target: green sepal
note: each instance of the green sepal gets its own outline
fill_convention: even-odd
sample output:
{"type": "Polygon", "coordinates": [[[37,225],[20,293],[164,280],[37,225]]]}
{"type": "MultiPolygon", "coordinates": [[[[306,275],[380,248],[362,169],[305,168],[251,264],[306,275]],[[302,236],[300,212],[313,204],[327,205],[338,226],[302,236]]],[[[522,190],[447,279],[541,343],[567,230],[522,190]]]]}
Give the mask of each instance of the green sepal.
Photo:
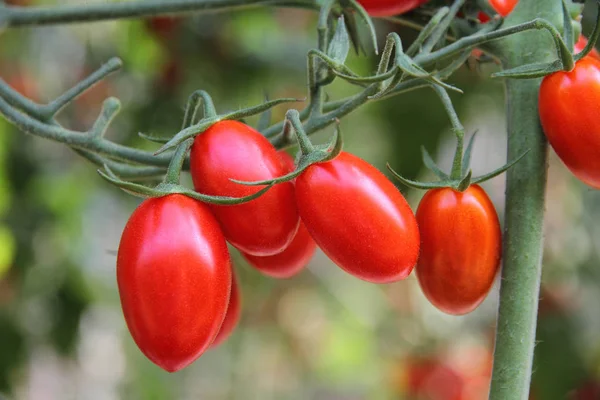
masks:
{"type": "Polygon", "coordinates": [[[405,185],[412,188],[426,190],[439,188],[450,187],[454,187],[458,185],[459,181],[443,180],[436,182],[420,182],[411,180],[403,177],[394,170],[388,162],[386,166],[395,178],[405,185]]]}
{"type": "Polygon", "coordinates": [[[452,187],[456,190],[460,192],[464,192],[471,184],[472,172],[471,170],[468,170],[467,174],[463,177],[455,187],[452,187]]]}
{"type": "Polygon", "coordinates": [[[171,138],[165,137],[159,137],[150,135],[140,132],[138,132],[138,136],[143,139],[147,140],[154,143],[163,144],[167,143],[171,138]]]}
{"type": "Polygon", "coordinates": [[[253,115],[259,114],[273,107],[283,103],[303,101],[301,99],[291,98],[283,98],[274,100],[268,101],[260,105],[224,114],[220,116],[205,118],[198,123],[180,131],[157,151],[153,154],[157,155],[171,148],[175,147],[184,141],[203,132],[216,123],[225,120],[238,120],[253,115]]]}
{"type": "Polygon", "coordinates": [[[472,183],[477,184],[491,179],[503,173],[513,166],[517,163],[528,154],[530,150],[527,150],[518,157],[505,165],[487,174],[472,179],[472,183]]]}
{"type": "Polygon", "coordinates": [[[421,149],[423,161],[426,167],[432,171],[436,176],[442,180],[446,180],[450,177],[440,169],[424,146],[422,146],[421,149]]]}
{"type": "Polygon", "coordinates": [[[297,177],[312,164],[331,161],[341,153],[343,146],[343,139],[338,127],[334,132],[333,138],[326,145],[315,146],[313,151],[305,155],[300,155],[297,161],[297,165],[294,171],[280,177],[269,180],[257,181],[242,181],[234,179],[229,179],[233,182],[248,186],[272,185],[293,180],[297,177]]]}
{"type": "Polygon", "coordinates": [[[214,196],[202,194],[196,192],[177,184],[161,183],[157,187],[153,188],[131,182],[124,181],[115,175],[107,165],[103,165],[105,170],[99,169],[98,172],[102,178],[123,190],[135,196],[146,198],[151,197],[159,197],[171,194],[182,194],[200,201],[213,204],[226,205],[232,205],[241,204],[256,199],[268,191],[273,185],[271,184],[251,195],[238,198],[223,196],[214,196]]]}
{"type": "Polygon", "coordinates": [[[444,6],[439,9],[436,13],[425,26],[411,45],[406,52],[407,55],[412,56],[416,54],[425,41],[433,32],[442,20],[443,18],[447,16],[450,10],[448,6],[444,6]]]}
{"type": "Polygon", "coordinates": [[[548,63],[535,63],[524,65],[495,73],[491,75],[494,78],[528,79],[543,77],[550,74],[563,70],[563,65],[561,60],[555,60],[554,62],[548,63]]]}
{"type": "Polygon", "coordinates": [[[475,138],[478,132],[477,130],[476,130],[471,137],[468,143],[463,156],[461,175],[465,175],[470,167],[471,158],[472,150],[474,143],[475,138]]]}
{"type": "Polygon", "coordinates": [[[350,47],[350,42],[346,26],[345,25],[343,15],[338,19],[338,23],[333,37],[330,43],[327,51],[327,55],[332,59],[341,64],[345,63],[350,47]]]}

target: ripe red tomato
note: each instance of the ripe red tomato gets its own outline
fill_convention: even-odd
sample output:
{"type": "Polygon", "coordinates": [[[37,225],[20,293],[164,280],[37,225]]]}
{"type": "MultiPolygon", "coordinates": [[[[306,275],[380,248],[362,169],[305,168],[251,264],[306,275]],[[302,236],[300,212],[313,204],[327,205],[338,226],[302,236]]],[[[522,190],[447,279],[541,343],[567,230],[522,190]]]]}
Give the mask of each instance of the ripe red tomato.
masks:
{"type": "Polygon", "coordinates": [[[331,161],[310,165],[296,180],[296,197],[300,216],[310,234],[318,245],[336,264],[349,273],[361,279],[375,283],[387,283],[406,278],[412,270],[417,260],[419,251],[419,230],[412,210],[398,189],[378,170],[363,160],[349,153],[343,152],[331,161]]]}
{"type": "Polygon", "coordinates": [[[117,260],[117,278],[122,307],[127,325],[134,340],[142,352],[157,365],[169,372],[180,370],[194,361],[208,348],[217,334],[225,317],[229,301],[232,275],[229,253],[218,223],[204,204],[180,194],[173,194],[167,196],[147,199],[135,210],[126,225],[119,246],[117,260]]]}
{"type": "Polygon", "coordinates": [[[574,70],[570,72],[557,72],[545,77],[542,82],[539,97],[539,110],[540,118],[545,134],[558,156],[577,178],[594,188],[600,188],[600,122],[598,118],[600,114],[600,61],[590,57],[585,57],[576,63],[574,70]]]}
{"type": "Polygon", "coordinates": [[[289,278],[297,274],[306,266],[313,256],[316,249],[316,244],[303,223],[301,222],[297,233],[290,245],[281,253],[266,257],[254,256],[242,253],[242,255],[255,269],[268,276],[275,278],[284,279],[289,278]]]}
{"type": "Polygon", "coordinates": [[[231,293],[229,303],[225,317],[218,333],[210,347],[213,348],[218,346],[222,343],[227,340],[239,322],[241,314],[241,298],[239,288],[235,274],[232,274],[231,293]]]}
{"type": "Polygon", "coordinates": [[[454,369],[440,361],[434,358],[410,359],[407,367],[405,381],[407,398],[414,399],[449,400],[468,400],[463,398],[463,392],[465,384],[464,378],[454,369]]]}
{"type": "MultiPolygon", "coordinates": [[[[255,268],[264,274],[271,277],[283,279],[289,278],[297,274],[306,266],[313,256],[316,249],[316,244],[301,221],[297,232],[294,238],[288,247],[280,253],[270,256],[262,257],[249,255],[242,252],[242,256],[255,268]]],[[[284,151],[280,151],[279,154],[286,169],[290,172],[294,169],[294,161],[290,155],[284,151]]]]}
{"type": "MultiPolygon", "coordinates": [[[[192,177],[196,191],[204,194],[238,197],[247,196],[257,192],[261,187],[244,185],[232,182],[230,178],[246,181],[252,181],[272,179],[288,173],[281,161],[277,151],[269,141],[257,131],[246,125],[236,121],[222,121],[215,124],[203,133],[197,136],[191,149],[190,161],[192,177]]],[[[252,255],[265,256],[280,253],[290,244],[298,228],[299,218],[295,201],[293,183],[287,182],[276,185],[259,198],[239,205],[209,205],[221,225],[226,238],[231,244],[240,250],[252,255]]]]}
{"type": "Polygon", "coordinates": [[[519,0],[489,0],[490,4],[498,13],[499,14],[504,17],[508,16],[517,4],[519,0]]]}
{"type": "Polygon", "coordinates": [[[429,0],[357,0],[370,15],[376,17],[380,17],[391,16],[404,13],[416,8],[427,2],[429,0]]]}
{"type": "MultiPolygon", "coordinates": [[[[581,35],[580,36],[574,47],[574,53],[576,54],[580,52],[584,49],[588,42],[587,38],[585,36],[581,35]]],[[[600,61],[600,54],[596,48],[594,48],[588,55],[595,59],[600,61]]]]}
{"type": "Polygon", "coordinates": [[[482,302],[491,288],[498,270],[501,254],[501,229],[495,208],[484,190],[479,185],[471,185],[467,190],[461,193],[450,188],[434,189],[427,192],[421,201],[416,213],[421,235],[421,252],[416,269],[418,280],[425,295],[432,304],[442,311],[451,314],[459,315],[471,312],[482,302]]]}

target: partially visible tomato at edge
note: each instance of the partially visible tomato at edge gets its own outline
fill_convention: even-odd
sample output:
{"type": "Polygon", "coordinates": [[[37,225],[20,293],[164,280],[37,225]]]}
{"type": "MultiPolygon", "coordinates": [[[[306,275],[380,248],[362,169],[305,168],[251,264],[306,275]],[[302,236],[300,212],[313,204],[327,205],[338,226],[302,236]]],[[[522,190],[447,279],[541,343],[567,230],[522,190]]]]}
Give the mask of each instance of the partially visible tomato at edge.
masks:
{"type": "Polygon", "coordinates": [[[424,294],[432,304],[442,311],[450,314],[461,315],[473,311],[486,297],[492,286],[498,270],[501,256],[501,230],[499,220],[493,204],[483,189],[477,185],[471,185],[465,192],[459,192],[450,188],[433,189],[428,191],[420,202],[416,215],[421,235],[421,253],[416,268],[417,277],[424,294]]]}
{"type": "MultiPolygon", "coordinates": [[[[239,197],[247,196],[255,193],[263,187],[242,185],[231,181],[230,178],[246,181],[254,181],[272,179],[286,174],[287,170],[283,164],[274,146],[256,130],[238,121],[220,121],[195,138],[190,155],[190,168],[195,190],[201,193],[212,195],[239,197]]],[[[297,231],[299,224],[299,218],[295,201],[293,183],[285,182],[274,186],[262,196],[249,202],[236,205],[208,205],[220,223],[227,240],[238,249],[251,255],[266,256],[280,253],[289,245],[297,231]]]]}
{"type": "Polygon", "coordinates": [[[234,272],[232,274],[231,291],[228,308],[224,319],[220,329],[210,347],[213,348],[218,346],[227,340],[236,327],[240,319],[241,313],[241,296],[238,282],[234,272]]]}
{"type": "Polygon", "coordinates": [[[336,264],[349,273],[363,280],[375,283],[388,283],[404,279],[409,275],[417,261],[419,250],[419,230],[412,210],[398,189],[377,169],[365,161],[347,152],[343,152],[331,161],[310,165],[296,180],[296,197],[300,216],[310,234],[318,245],[336,264]]]}
{"type": "Polygon", "coordinates": [[[490,5],[502,16],[505,17],[509,15],[517,4],[519,0],[489,0],[490,5]]]}
{"type": "Polygon", "coordinates": [[[124,229],[119,246],[117,260],[117,280],[124,317],[132,337],[142,352],[154,363],[169,372],[175,372],[191,364],[210,346],[218,332],[225,317],[229,302],[232,275],[231,262],[226,243],[219,226],[206,205],[180,194],[173,194],[162,197],[147,199],[134,211],[124,229]]]}
{"type": "Polygon", "coordinates": [[[404,13],[416,8],[430,0],[357,0],[370,15],[376,17],[380,17],[391,16],[404,13]]]}
{"type": "Polygon", "coordinates": [[[547,76],[542,81],[539,96],[539,113],[544,132],[554,150],[562,161],[576,177],[591,187],[600,189],[600,113],[600,61],[590,57],[585,57],[576,63],[575,68],[569,72],[557,72],[547,76]]]}

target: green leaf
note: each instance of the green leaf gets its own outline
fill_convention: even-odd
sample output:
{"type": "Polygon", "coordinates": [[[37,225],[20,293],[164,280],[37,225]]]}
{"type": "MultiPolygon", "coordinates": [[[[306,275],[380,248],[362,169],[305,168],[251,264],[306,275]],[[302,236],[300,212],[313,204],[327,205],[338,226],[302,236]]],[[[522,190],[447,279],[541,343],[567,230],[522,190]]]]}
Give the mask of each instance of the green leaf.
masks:
{"type": "Polygon", "coordinates": [[[330,43],[328,48],[327,55],[338,63],[343,64],[345,61],[349,51],[350,47],[350,42],[343,15],[338,20],[338,22],[335,33],[330,43]]]}

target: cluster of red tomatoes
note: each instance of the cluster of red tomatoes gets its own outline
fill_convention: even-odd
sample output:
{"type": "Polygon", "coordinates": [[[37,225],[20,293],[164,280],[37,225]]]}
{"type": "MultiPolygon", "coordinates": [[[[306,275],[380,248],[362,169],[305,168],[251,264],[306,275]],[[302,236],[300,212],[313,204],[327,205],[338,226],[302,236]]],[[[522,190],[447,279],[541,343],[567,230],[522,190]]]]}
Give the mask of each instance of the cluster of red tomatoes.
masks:
{"type": "MultiPolygon", "coordinates": [[[[434,305],[448,313],[461,314],[473,311],[488,293],[497,271],[501,250],[500,226],[493,205],[483,190],[475,184],[462,193],[448,188],[431,190],[424,197],[415,216],[399,190],[376,168],[352,154],[341,152],[334,160],[310,165],[292,182],[279,183],[257,199],[237,205],[206,204],[177,193],[145,200],[133,213],[124,230],[118,252],[117,275],[122,305],[128,327],[135,341],[147,357],[166,370],[175,371],[187,366],[209,348],[223,341],[235,327],[240,314],[240,298],[226,242],[237,248],[252,266],[266,275],[286,279],[299,272],[310,260],[317,245],[338,265],[353,276],[374,283],[390,283],[406,278],[417,264],[418,279],[424,292],[434,305]]],[[[220,121],[196,137],[190,152],[190,167],[195,191],[215,196],[242,197],[256,193],[260,188],[240,184],[230,180],[253,181],[269,180],[285,175],[295,168],[290,155],[277,151],[267,139],[251,127],[236,121],[220,121]]]]}

